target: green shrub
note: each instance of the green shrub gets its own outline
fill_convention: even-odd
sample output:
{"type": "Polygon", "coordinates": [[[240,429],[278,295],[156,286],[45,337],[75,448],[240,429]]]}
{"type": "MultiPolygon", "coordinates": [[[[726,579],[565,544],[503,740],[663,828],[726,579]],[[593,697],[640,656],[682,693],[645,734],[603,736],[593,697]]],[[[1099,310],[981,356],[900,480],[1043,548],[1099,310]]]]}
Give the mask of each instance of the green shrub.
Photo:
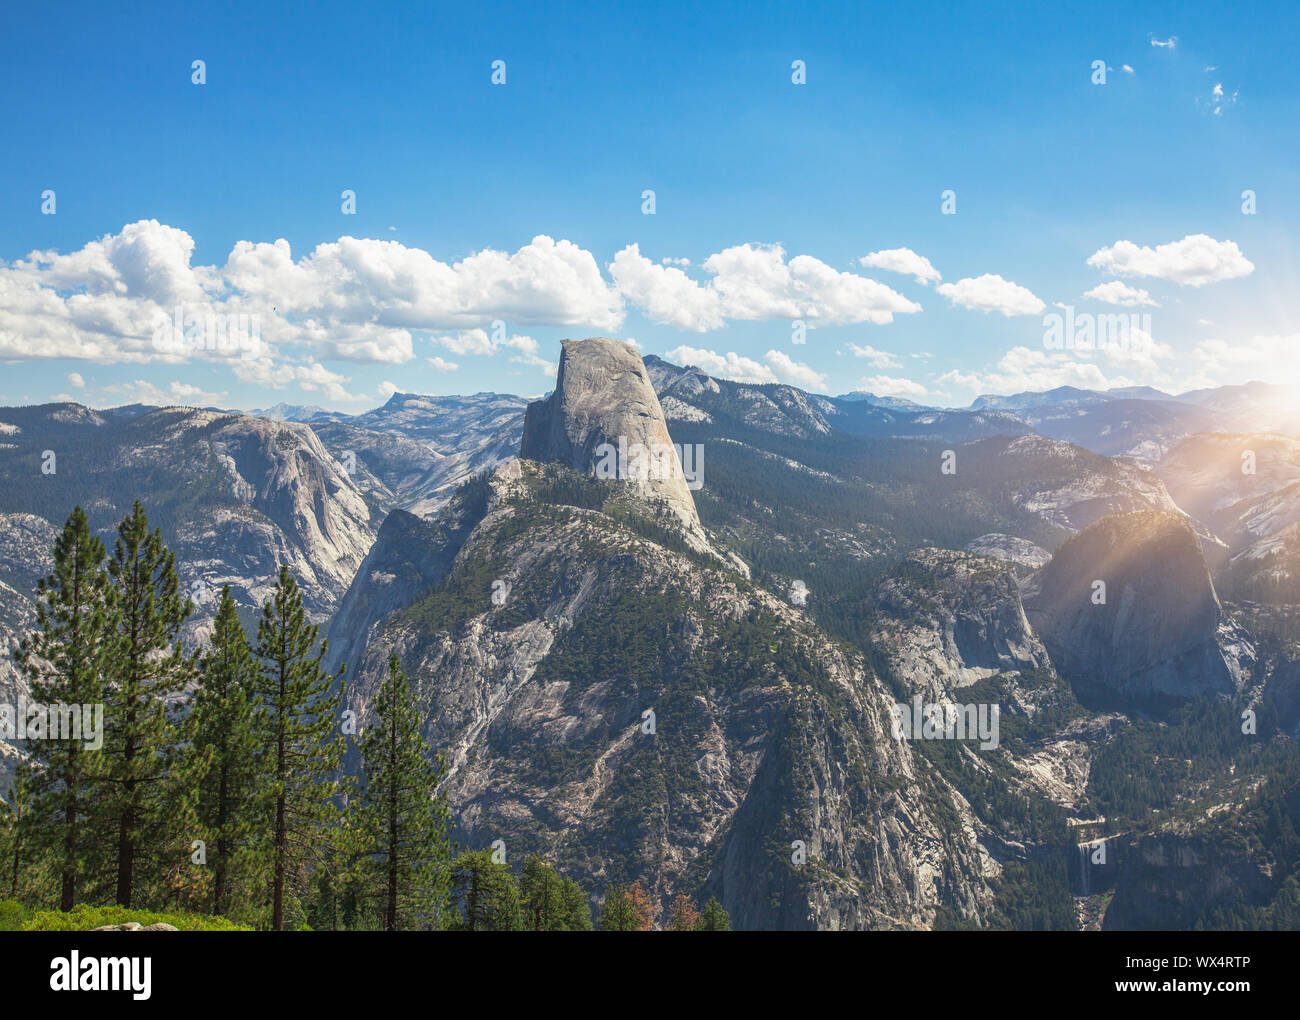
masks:
{"type": "Polygon", "coordinates": [[[0,931],[15,931],[22,930],[24,922],[30,917],[30,911],[17,901],[5,899],[0,901],[0,931]]]}
{"type": "MultiPolygon", "coordinates": [[[[253,929],[235,923],[223,917],[186,913],[165,914],[151,911],[130,909],[114,906],[98,907],[82,904],[68,912],[54,911],[43,911],[33,914],[20,928],[25,931],[85,931],[108,925],[116,925],[133,921],[145,926],[159,922],[169,924],[182,931],[248,931],[253,929]]],[[[0,920],[5,916],[0,909],[0,920]]]]}

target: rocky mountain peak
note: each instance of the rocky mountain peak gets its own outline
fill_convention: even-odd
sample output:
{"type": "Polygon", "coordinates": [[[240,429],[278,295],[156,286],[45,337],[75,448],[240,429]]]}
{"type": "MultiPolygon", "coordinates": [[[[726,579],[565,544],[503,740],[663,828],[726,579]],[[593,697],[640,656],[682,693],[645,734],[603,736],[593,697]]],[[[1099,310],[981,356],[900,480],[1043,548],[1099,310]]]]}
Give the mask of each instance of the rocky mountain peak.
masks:
{"type": "Polygon", "coordinates": [[[1048,564],[1025,583],[1024,601],[1028,619],[1042,637],[1058,670],[1084,694],[1108,694],[1132,702],[1232,694],[1239,686],[1253,652],[1228,619],[1219,602],[1192,522],[1183,515],[1162,511],[1139,511],[1105,516],[1062,545],[1048,564]]]}
{"type": "Polygon", "coordinates": [[[674,447],[661,406],[641,355],[629,345],[608,337],[563,341],[555,390],[546,398],[527,405],[520,455],[525,459],[561,463],[579,472],[629,482],[642,497],[665,504],[690,533],[703,535],[687,479],[702,478],[702,459],[693,451],[683,452],[674,447]]]}

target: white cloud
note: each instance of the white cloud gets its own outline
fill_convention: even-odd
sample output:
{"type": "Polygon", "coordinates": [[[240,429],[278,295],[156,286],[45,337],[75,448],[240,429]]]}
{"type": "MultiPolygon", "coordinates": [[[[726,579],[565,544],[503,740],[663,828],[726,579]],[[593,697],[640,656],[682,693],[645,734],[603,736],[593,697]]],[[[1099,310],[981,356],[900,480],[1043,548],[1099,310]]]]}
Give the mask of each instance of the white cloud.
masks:
{"type": "Polygon", "coordinates": [[[756,383],[772,383],[780,381],[771,369],[757,361],[731,352],[722,355],[714,351],[682,345],[666,352],[664,358],[680,365],[698,367],[709,375],[741,382],[756,383]]]}
{"type": "Polygon", "coordinates": [[[825,392],[829,387],[825,375],[817,372],[805,363],[795,361],[779,350],[770,350],[764,355],[764,359],[782,381],[806,389],[825,392]]]}
{"type": "Polygon", "coordinates": [[[1116,276],[1159,278],[1194,287],[1249,275],[1256,268],[1242,253],[1235,242],[1217,240],[1205,234],[1195,234],[1154,248],[1141,247],[1130,241],[1122,240],[1109,247],[1101,249],[1088,258],[1087,264],[1104,270],[1116,276]]]}
{"type": "Polygon", "coordinates": [[[889,324],[895,315],[920,312],[921,306],[881,283],[852,273],[838,271],[810,255],[797,255],[788,259],[781,245],[737,245],[707,257],[701,268],[713,278],[701,283],[677,268],[657,264],[642,255],[634,243],[617,254],[609,269],[621,295],[654,322],[700,333],[721,327],[728,320],[802,320],[813,326],[864,323],[889,324]]]}
{"type": "Polygon", "coordinates": [[[187,315],[258,316],[263,345],[299,345],[316,358],[399,364],[414,357],[412,330],[475,329],[494,319],[617,330],[624,318],[623,300],[602,275],[593,255],[571,242],[540,235],[512,254],[487,248],[450,265],[398,242],[342,237],[295,259],[287,242],[236,242],[223,266],[192,265],[194,241],[185,231],[150,220],[135,222],[67,254],[40,250],[12,263],[0,263],[0,358],[77,357],[100,362],[179,362],[191,353],[154,348],[154,328],[173,321],[179,305],[187,315]]]}
{"type": "Polygon", "coordinates": [[[985,274],[979,277],[962,279],[952,284],[942,284],[937,289],[938,293],[948,298],[953,304],[976,310],[987,312],[996,311],[1007,317],[1015,315],[1038,314],[1045,308],[1044,303],[1029,290],[996,274],[985,274]]]}
{"type": "Polygon", "coordinates": [[[877,375],[860,379],[858,384],[857,389],[881,396],[899,396],[908,397],[929,395],[925,386],[905,378],[885,375],[877,375]]]}
{"type": "Polygon", "coordinates": [[[1256,336],[1242,340],[1207,339],[1197,344],[1191,355],[1193,375],[1183,388],[1197,388],[1259,380],[1276,383],[1300,383],[1300,333],[1285,335],[1256,336]]]}
{"type": "Polygon", "coordinates": [[[1152,47],[1174,49],[1177,42],[1177,37],[1171,37],[1166,40],[1161,40],[1151,37],[1150,41],[1152,47]]]}
{"type": "Polygon", "coordinates": [[[1095,389],[1105,389],[1111,386],[1132,384],[1131,380],[1110,380],[1096,363],[1063,354],[1040,351],[1018,346],[1005,353],[992,371],[967,373],[954,369],[940,376],[938,381],[974,393],[995,393],[1004,394],[1052,389],[1064,385],[1095,389]]]}
{"type": "Polygon", "coordinates": [[[540,355],[540,345],[538,341],[528,336],[512,336],[503,341],[503,345],[518,352],[510,357],[510,362],[536,367],[549,376],[555,376],[558,371],[558,364],[547,360],[540,355]]]}
{"type": "Polygon", "coordinates": [[[1133,67],[1127,64],[1123,64],[1121,70],[1129,74],[1134,74],[1135,72],[1133,67]]]}
{"type": "Polygon", "coordinates": [[[85,384],[84,379],[79,373],[74,372],[67,374],[66,379],[70,386],[77,389],[84,388],[85,384]]]}
{"type": "Polygon", "coordinates": [[[474,355],[490,355],[496,352],[496,346],[491,340],[485,330],[480,328],[475,328],[468,330],[462,330],[455,336],[436,337],[435,341],[445,347],[453,353],[461,356],[474,355]]]}
{"type": "Polygon", "coordinates": [[[165,390],[142,379],[131,382],[108,385],[104,389],[104,394],[111,401],[119,401],[124,404],[136,403],[159,406],[179,405],[196,407],[218,405],[228,397],[226,393],[208,392],[190,384],[172,381],[165,390]]]}
{"type": "Polygon", "coordinates": [[[1129,307],[1148,306],[1158,307],[1158,303],[1154,301],[1146,290],[1129,286],[1117,280],[1101,284],[1084,293],[1083,297],[1114,305],[1129,307]]]}
{"type": "Polygon", "coordinates": [[[453,372],[458,370],[459,366],[457,363],[444,359],[439,356],[430,356],[427,360],[438,372],[453,372]]]}
{"type": "Polygon", "coordinates": [[[715,291],[695,281],[679,268],[656,264],[640,254],[639,246],[633,243],[617,253],[609,268],[616,286],[623,297],[641,310],[651,321],[683,330],[702,332],[719,328],[724,324],[720,295],[715,291]]]}
{"type": "Polygon", "coordinates": [[[873,252],[859,259],[860,264],[865,267],[878,268],[897,273],[913,276],[918,283],[925,284],[938,281],[942,278],[940,272],[924,257],[907,248],[900,248],[873,252]]]}
{"type": "Polygon", "coordinates": [[[859,345],[849,341],[848,346],[855,357],[868,360],[873,367],[880,368],[900,368],[901,364],[896,356],[888,352],[875,349],[870,345],[859,345]]]}

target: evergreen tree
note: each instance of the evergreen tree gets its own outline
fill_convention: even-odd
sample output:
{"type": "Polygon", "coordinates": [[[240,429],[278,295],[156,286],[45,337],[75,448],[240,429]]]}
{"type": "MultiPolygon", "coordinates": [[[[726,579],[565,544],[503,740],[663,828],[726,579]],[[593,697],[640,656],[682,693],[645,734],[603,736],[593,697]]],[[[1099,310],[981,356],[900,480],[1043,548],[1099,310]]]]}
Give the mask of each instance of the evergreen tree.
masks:
{"type": "Polygon", "coordinates": [[[232,910],[232,886],[237,876],[237,861],[254,864],[252,838],[266,812],[263,749],[256,726],[253,698],[258,685],[259,669],[238,614],[228,585],[222,591],[210,647],[200,660],[201,683],[186,728],[195,756],[191,771],[199,830],[208,845],[208,863],[212,870],[211,913],[225,916],[232,910]]]}
{"type": "Polygon", "coordinates": [[[453,928],[463,931],[481,931],[526,930],[520,891],[508,866],[493,859],[493,850],[463,852],[454,860],[452,872],[453,893],[460,910],[460,917],[453,928]]]}
{"type": "Polygon", "coordinates": [[[621,885],[615,885],[608,888],[599,913],[598,925],[601,931],[638,931],[639,920],[636,909],[626,887],[621,885]]]}
{"type": "Polygon", "coordinates": [[[359,829],[381,872],[384,895],[384,930],[393,931],[401,927],[441,927],[448,900],[451,847],[448,835],[450,813],[446,798],[438,789],[446,768],[441,755],[433,756],[421,733],[421,719],[397,654],[390,655],[388,673],[374,702],[375,722],[365,731],[360,745],[364,786],[360,800],[359,829]]]}
{"type": "Polygon", "coordinates": [[[21,890],[26,891],[27,887],[23,879],[31,865],[35,850],[33,835],[34,779],[31,766],[24,762],[16,769],[9,802],[0,800],[0,884],[0,888],[7,888],[8,898],[18,900],[21,890]]]}
{"type": "Polygon", "coordinates": [[[342,696],[334,690],[334,680],[322,666],[328,643],[317,643],[318,627],[307,622],[300,591],[287,566],[281,565],[274,594],[264,605],[258,631],[257,655],[263,664],[258,681],[258,722],[268,759],[273,809],[270,834],[272,881],[272,929],[284,931],[286,894],[300,889],[307,866],[315,854],[324,855],[329,845],[330,830],[340,815],[336,799],[345,793],[337,772],[343,749],[342,736],[334,738],[342,696]]]}
{"type": "Polygon", "coordinates": [[[696,909],[689,897],[682,893],[678,893],[674,899],[671,908],[669,930],[676,931],[694,931],[701,918],[700,912],[696,909]]]}
{"type": "Polygon", "coordinates": [[[573,880],[563,877],[540,857],[532,856],[526,860],[520,876],[520,890],[524,908],[524,928],[538,931],[592,931],[591,915],[586,896],[581,887],[573,880]]]}
{"type": "Polygon", "coordinates": [[[540,857],[530,856],[525,861],[520,877],[520,889],[524,904],[526,928],[536,931],[567,930],[566,903],[564,893],[563,878],[540,857]]]}
{"type": "Polygon", "coordinates": [[[593,931],[593,925],[591,912],[586,893],[577,882],[569,878],[562,878],[562,891],[564,902],[564,914],[566,929],[573,931],[593,931]]]}
{"type": "Polygon", "coordinates": [[[654,931],[654,907],[648,895],[644,890],[638,878],[627,890],[627,895],[636,918],[636,930],[643,931],[654,931]]]}
{"type": "Polygon", "coordinates": [[[730,918],[716,897],[710,897],[704,908],[697,925],[696,930],[703,931],[731,931],[730,918]]]}
{"type": "Polygon", "coordinates": [[[188,801],[175,773],[180,739],[175,695],[183,691],[193,675],[193,660],[186,657],[177,636],[193,605],[180,594],[174,554],[164,546],[159,529],[150,531],[146,515],[138,500],[120,525],[108,569],[115,588],[117,629],[106,684],[104,790],[94,809],[115,833],[117,904],[130,908],[139,883],[137,868],[143,863],[160,866],[168,851],[184,850],[188,801]]]}
{"type": "MultiPolygon", "coordinates": [[[[91,532],[85,514],[78,505],[68,519],[55,544],[53,573],[38,583],[37,630],[21,640],[16,658],[27,679],[34,699],[46,705],[72,706],[73,715],[83,708],[103,710],[104,695],[103,673],[111,658],[116,632],[115,596],[105,566],[106,548],[91,532]]],[[[87,826],[87,809],[92,799],[91,779],[98,773],[102,750],[88,734],[47,734],[41,743],[42,765],[35,773],[35,812],[38,837],[49,844],[60,887],[60,910],[69,911],[75,905],[80,883],[93,864],[87,826]]]]}

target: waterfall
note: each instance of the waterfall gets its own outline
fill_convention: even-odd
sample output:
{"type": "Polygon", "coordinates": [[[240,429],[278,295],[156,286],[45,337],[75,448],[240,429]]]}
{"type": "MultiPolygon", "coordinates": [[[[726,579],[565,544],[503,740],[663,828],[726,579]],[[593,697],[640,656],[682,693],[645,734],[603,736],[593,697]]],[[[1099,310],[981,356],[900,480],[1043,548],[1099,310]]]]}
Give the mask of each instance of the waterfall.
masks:
{"type": "Polygon", "coordinates": [[[1086,843],[1077,845],[1080,873],[1079,882],[1082,896],[1086,897],[1090,895],[1090,873],[1092,845],[1086,843]]]}

